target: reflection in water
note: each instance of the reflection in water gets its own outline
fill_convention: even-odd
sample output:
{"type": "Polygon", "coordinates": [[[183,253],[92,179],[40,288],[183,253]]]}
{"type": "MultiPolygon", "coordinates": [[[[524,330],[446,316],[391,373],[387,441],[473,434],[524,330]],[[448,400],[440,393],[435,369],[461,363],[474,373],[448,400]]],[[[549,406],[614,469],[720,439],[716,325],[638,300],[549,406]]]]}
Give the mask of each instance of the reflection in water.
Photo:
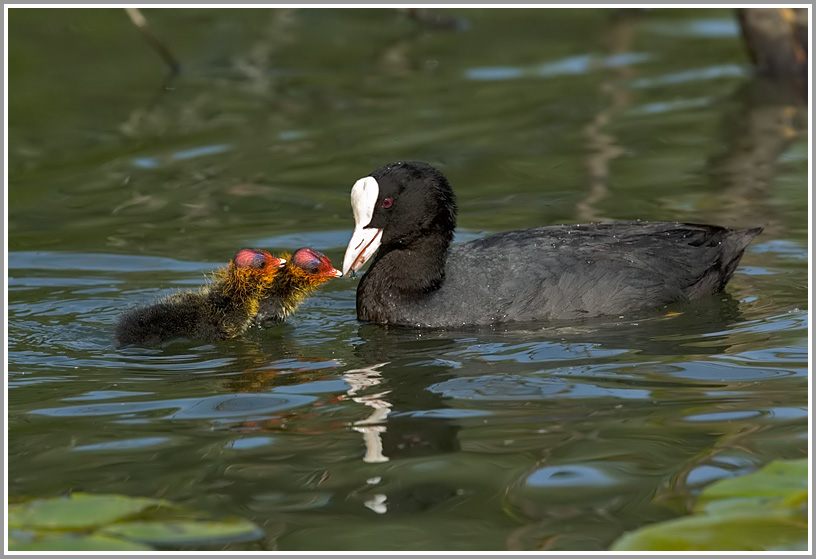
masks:
{"type": "MultiPolygon", "coordinates": [[[[614,65],[614,78],[607,78],[600,82],[600,91],[611,100],[583,129],[589,153],[586,158],[586,165],[589,176],[589,191],[584,199],[578,202],[576,208],[576,216],[579,221],[606,221],[598,212],[596,205],[608,195],[610,167],[613,160],[625,152],[615,138],[605,131],[611,119],[625,110],[631,103],[631,94],[626,83],[634,74],[633,68],[627,64],[614,65]]],[[[611,57],[621,57],[630,52],[634,30],[633,13],[627,10],[617,15],[603,35],[611,57]]]]}
{"type": "Polygon", "coordinates": [[[632,80],[628,85],[634,89],[644,89],[663,86],[699,82],[697,81],[714,80],[725,78],[742,77],[747,75],[747,71],[744,67],[732,64],[699,68],[682,72],[666,74],[649,78],[641,78],[632,80]]]}
{"type": "MultiPolygon", "coordinates": [[[[362,459],[367,464],[450,451],[459,447],[457,420],[471,416],[466,410],[451,409],[451,402],[460,398],[494,400],[526,398],[539,398],[543,395],[577,398],[610,396],[627,399],[648,399],[647,390],[672,385],[668,378],[656,373],[651,379],[637,380],[629,355],[714,355],[726,351],[730,343],[726,335],[720,342],[710,338],[704,347],[688,343],[698,340],[701,332],[727,332],[739,316],[737,301],[725,296],[700,303],[674,306],[672,311],[634,321],[595,322],[561,327],[534,325],[505,325],[495,328],[460,331],[424,331],[368,325],[359,327],[360,343],[354,352],[367,361],[377,361],[366,367],[346,370],[342,377],[348,387],[342,393],[314,405],[347,400],[373,409],[369,416],[349,422],[350,428],[362,434],[365,451],[362,459]],[[487,358],[482,362],[470,362],[465,376],[458,370],[468,354],[487,358]],[[617,353],[621,367],[592,365],[600,360],[608,361],[617,353]],[[515,347],[507,360],[501,356],[510,339],[515,347]],[[503,375],[495,378],[492,369],[501,360],[503,375]],[[620,367],[631,371],[616,381],[614,376],[620,367]],[[463,352],[462,342],[478,341],[463,352]],[[539,371],[529,378],[531,361],[539,371]],[[552,340],[550,349],[543,349],[542,341],[552,340]]],[[[314,382],[314,372],[337,367],[337,362],[278,362],[272,368],[263,361],[271,356],[267,353],[257,356],[258,366],[226,381],[225,388],[242,393],[277,392],[283,387],[314,382]]],[[[273,419],[243,422],[242,429],[275,430],[304,416],[303,412],[293,410],[273,419]]],[[[682,380],[676,387],[720,387],[719,383],[692,384],[682,380]]],[[[647,369],[659,370],[657,363],[647,369]]]]}
{"type": "Polygon", "coordinates": [[[809,11],[806,7],[792,8],[738,8],[736,12],[746,48],[758,73],[776,80],[787,83],[796,88],[804,98],[807,94],[808,71],[811,66],[808,59],[809,11]]]}
{"type": "Polygon", "coordinates": [[[152,101],[160,69],[137,37],[114,36],[115,25],[129,26],[121,11],[62,10],[58,19],[28,9],[13,14],[9,102],[9,493],[50,496],[77,490],[168,498],[225,515],[249,517],[266,531],[258,549],[603,550],[620,532],[682,513],[703,483],[747,472],[772,459],[797,457],[807,453],[807,285],[805,103],[757,80],[744,84],[745,59],[729,11],[651,11],[610,20],[599,10],[474,10],[466,13],[474,24],[462,33],[422,28],[391,10],[260,10],[162,11],[150,23],[178,22],[165,39],[183,54],[184,72],[152,101]],[[200,284],[202,275],[241,245],[285,250],[309,245],[339,257],[350,235],[348,189],[360,172],[400,158],[426,159],[444,166],[461,186],[461,239],[575,218],[658,218],[770,226],[746,256],[726,295],[623,319],[439,332],[360,325],[354,318],[354,281],[331,283],[288,323],[221,344],[178,343],[161,350],[113,350],[112,328],[123,309],[172,289],[200,284]],[[46,39],[67,31],[79,37],[56,48],[46,39]],[[105,57],[89,57],[83,46],[111,44],[105,57]],[[721,139],[710,132],[721,121],[721,139]]]}
{"type": "MultiPolygon", "coordinates": [[[[671,517],[678,494],[688,498],[685,477],[705,466],[721,468],[721,476],[756,465],[751,461],[726,462],[744,454],[737,441],[752,438],[753,428],[744,429],[760,405],[775,401],[769,390],[759,400],[753,392],[736,392],[742,385],[738,376],[687,376],[682,368],[660,365],[666,355],[714,356],[727,353],[733,343],[730,332],[740,318],[738,303],[729,296],[675,308],[667,314],[627,323],[589,323],[581,327],[514,329],[514,325],[478,331],[433,332],[368,325],[360,326],[357,354],[368,359],[389,359],[354,373],[363,375],[355,382],[354,395],[364,386],[377,389],[371,396],[379,429],[367,432],[367,449],[377,457],[380,450],[391,461],[457,449],[498,453],[523,450],[541,455],[536,471],[506,488],[509,503],[527,518],[570,518],[580,523],[588,514],[580,494],[602,515],[612,518],[637,501],[642,519],[671,517]],[[462,407],[493,410],[475,447],[469,437],[461,441],[462,425],[471,423],[465,413],[445,414],[444,409],[463,411],[462,407]],[[496,376],[490,364],[473,358],[486,346],[485,356],[497,357],[509,340],[516,347],[525,338],[531,342],[527,350],[520,348],[515,362],[502,361],[502,376],[496,376]],[[684,418],[700,426],[660,419],[694,405],[702,390],[711,393],[705,410],[724,410],[709,415],[709,425],[692,412],[684,418]],[[570,361],[548,359],[546,352],[530,361],[544,339],[555,339],[554,347],[574,349],[570,361]],[[491,440],[490,432],[505,423],[514,425],[512,439],[491,440]],[[608,487],[609,499],[604,505],[597,505],[601,487],[608,487]],[[553,483],[564,490],[564,505],[558,505],[553,483]],[[609,350],[626,349],[619,356],[609,360],[609,350]],[[422,408],[426,414],[406,413],[412,407],[422,408]],[[407,432],[416,445],[405,446],[407,432]],[[708,334],[721,332],[716,343],[708,334]],[[714,343],[696,344],[703,337],[714,343]],[[724,433],[710,432],[711,424],[724,433]],[[647,354],[657,359],[643,361],[647,354]],[[428,409],[436,412],[429,420],[428,409]]],[[[553,535],[553,521],[534,522],[527,532],[512,537],[541,539],[520,549],[543,546],[550,536],[566,537],[558,548],[572,537],[586,545],[586,534],[567,525],[555,523],[563,533],[553,535]]],[[[382,486],[364,505],[380,514],[392,513],[414,498],[382,486]]],[[[422,488],[427,495],[436,495],[441,504],[465,491],[468,484],[446,483],[422,488]]],[[[613,522],[599,544],[606,544],[620,526],[613,522]]],[[[759,373],[756,380],[772,381],[775,373],[759,373]]]]}
{"type": "Polygon", "coordinates": [[[420,24],[432,27],[456,30],[465,30],[469,23],[463,18],[444,12],[437,10],[425,8],[394,8],[398,11],[405,14],[420,24]]]}
{"type": "Polygon", "coordinates": [[[388,363],[381,363],[365,368],[346,371],[343,377],[350,386],[346,394],[352,401],[363,404],[374,409],[372,414],[367,418],[353,422],[353,429],[363,434],[366,451],[363,461],[371,463],[386,462],[390,459],[383,452],[382,434],[386,431],[385,421],[392,406],[385,398],[389,391],[372,394],[358,395],[362,391],[376,386],[381,383],[379,378],[382,374],[376,369],[388,363]]]}
{"type": "Polygon", "coordinates": [[[708,168],[715,180],[723,185],[719,206],[730,223],[763,224],[765,237],[783,237],[787,234],[788,219],[772,201],[775,196],[775,180],[780,168],[780,157],[795,140],[807,134],[808,110],[807,101],[793,86],[758,76],[738,88],[733,95],[734,101],[723,116],[723,131],[727,148],[709,159],[708,168]]]}
{"type": "Polygon", "coordinates": [[[429,417],[416,413],[447,408],[443,397],[427,388],[451,374],[452,364],[429,356],[438,355],[449,349],[456,347],[456,335],[449,333],[419,333],[407,330],[384,328],[378,325],[364,325],[359,328],[359,335],[363,343],[355,347],[355,354],[372,364],[388,360],[386,365],[379,366],[380,380],[387,389],[389,411],[382,434],[383,454],[390,459],[404,459],[450,452],[458,448],[457,433],[459,429],[454,420],[440,417],[429,417]]]}

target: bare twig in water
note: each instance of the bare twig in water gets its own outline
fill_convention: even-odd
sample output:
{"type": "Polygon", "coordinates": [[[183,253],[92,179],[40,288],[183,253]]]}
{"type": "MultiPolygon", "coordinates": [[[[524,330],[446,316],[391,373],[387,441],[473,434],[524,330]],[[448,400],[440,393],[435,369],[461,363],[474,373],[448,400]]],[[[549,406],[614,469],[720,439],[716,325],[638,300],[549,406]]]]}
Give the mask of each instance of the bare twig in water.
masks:
{"type": "Polygon", "coordinates": [[[124,8],[131,21],[139,30],[144,37],[158,53],[170,69],[170,73],[174,76],[180,73],[180,65],[164,43],[149,27],[147,21],[138,8],[124,8]]]}
{"type": "Polygon", "coordinates": [[[464,19],[449,15],[425,8],[394,8],[398,11],[405,14],[414,20],[422,24],[429,25],[435,27],[461,30],[467,27],[467,23],[464,19]]]}

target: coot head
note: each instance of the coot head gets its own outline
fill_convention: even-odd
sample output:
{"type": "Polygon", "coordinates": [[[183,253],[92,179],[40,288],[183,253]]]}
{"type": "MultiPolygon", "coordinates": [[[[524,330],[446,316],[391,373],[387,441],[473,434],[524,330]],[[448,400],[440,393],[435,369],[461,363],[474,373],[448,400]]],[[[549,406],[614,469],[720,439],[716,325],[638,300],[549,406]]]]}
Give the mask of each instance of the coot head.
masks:
{"type": "Polygon", "coordinates": [[[269,286],[286,263],[286,259],[273,257],[269,252],[263,250],[251,248],[243,248],[236,252],[227,268],[220,268],[213,273],[213,279],[217,282],[221,282],[223,292],[238,298],[243,298],[249,293],[269,286]]]}
{"type": "Polygon", "coordinates": [[[236,252],[232,259],[232,264],[238,268],[245,268],[257,270],[267,270],[281,268],[287,260],[274,257],[268,252],[260,249],[244,248],[236,252]]]}
{"type": "Polygon", "coordinates": [[[301,248],[294,253],[291,259],[293,264],[302,271],[317,278],[326,278],[338,277],[343,274],[333,267],[329,258],[319,251],[309,248],[301,248]]]}
{"type": "Polygon", "coordinates": [[[355,183],[350,194],[355,221],[355,228],[344,257],[343,274],[360,269],[380,247],[409,247],[420,238],[431,236],[440,238],[441,242],[450,243],[456,226],[456,203],[453,191],[446,178],[434,167],[422,162],[397,162],[383,166],[355,183]]]}
{"type": "Polygon", "coordinates": [[[288,260],[285,266],[277,275],[269,290],[265,292],[254,321],[265,328],[282,322],[286,317],[294,312],[302,302],[324,283],[331,279],[343,275],[340,271],[334,268],[328,257],[319,251],[309,248],[300,248],[291,255],[284,255],[288,260]]]}

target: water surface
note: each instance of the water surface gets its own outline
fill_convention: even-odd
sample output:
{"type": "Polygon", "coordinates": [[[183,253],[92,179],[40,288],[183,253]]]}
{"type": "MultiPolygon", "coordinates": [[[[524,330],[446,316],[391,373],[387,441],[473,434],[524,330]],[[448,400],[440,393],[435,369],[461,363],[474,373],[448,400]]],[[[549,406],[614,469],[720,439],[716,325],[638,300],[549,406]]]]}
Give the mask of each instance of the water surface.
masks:
{"type": "Polygon", "coordinates": [[[773,459],[802,457],[807,451],[808,284],[806,108],[789,92],[753,78],[730,10],[655,10],[632,14],[600,10],[445,10],[464,21],[456,30],[420,25],[394,10],[144,10],[184,65],[181,76],[165,85],[162,65],[118,10],[14,10],[10,12],[8,319],[9,494],[13,497],[55,496],[71,491],[161,497],[219,514],[249,517],[265,531],[264,540],[231,548],[297,550],[602,550],[624,531],[685,512],[699,488],[715,480],[748,472],[773,459]],[[353,223],[347,195],[354,181],[388,161],[427,160],[449,176],[460,202],[458,242],[505,230],[553,223],[625,219],[663,219],[765,227],[722,296],[650,314],[567,325],[523,325],[474,331],[424,332],[358,324],[354,315],[356,279],[332,280],[284,325],[220,343],[181,342],[159,350],[113,347],[112,328],[123,309],[199,283],[243,245],[278,252],[312,245],[340,265],[353,223]]]}

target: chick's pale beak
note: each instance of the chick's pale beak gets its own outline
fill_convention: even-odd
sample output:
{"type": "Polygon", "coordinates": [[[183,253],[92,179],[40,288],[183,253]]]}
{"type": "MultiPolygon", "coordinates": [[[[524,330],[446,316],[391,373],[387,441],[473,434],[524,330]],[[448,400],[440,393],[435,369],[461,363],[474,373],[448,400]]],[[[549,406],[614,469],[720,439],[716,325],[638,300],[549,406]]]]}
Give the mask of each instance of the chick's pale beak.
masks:
{"type": "Polygon", "coordinates": [[[351,271],[358,271],[370,259],[380,246],[382,230],[374,228],[364,228],[358,226],[355,229],[344,256],[342,274],[346,275],[351,271]]]}
{"type": "Polygon", "coordinates": [[[286,260],[281,258],[277,258],[273,257],[271,260],[270,265],[275,268],[280,268],[284,266],[286,262],[286,260]]]}

